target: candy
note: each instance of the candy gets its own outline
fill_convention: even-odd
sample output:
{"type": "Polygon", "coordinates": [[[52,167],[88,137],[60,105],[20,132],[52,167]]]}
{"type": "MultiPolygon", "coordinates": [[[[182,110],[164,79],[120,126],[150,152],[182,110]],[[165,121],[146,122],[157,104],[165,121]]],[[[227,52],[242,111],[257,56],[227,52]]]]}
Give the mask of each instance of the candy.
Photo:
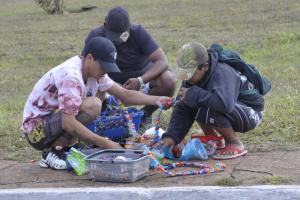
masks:
{"type": "Polygon", "coordinates": [[[161,160],[161,156],[158,160],[156,153],[158,152],[153,153],[152,151],[148,151],[147,154],[151,159],[150,165],[151,169],[153,169],[164,172],[167,176],[173,177],[180,176],[199,175],[203,175],[207,174],[220,172],[224,171],[226,167],[227,167],[225,163],[221,162],[218,162],[213,165],[210,165],[206,163],[192,162],[187,162],[181,161],[172,163],[169,159],[167,163],[165,159],[161,160]],[[184,171],[175,172],[169,171],[172,169],[178,168],[179,167],[188,167],[201,168],[198,170],[189,170],[191,171],[183,170],[184,171]]]}
{"type": "Polygon", "coordinates": [[[220,172],[224,171],[226,167],[225,163],[219,162],[216,163],[212,166],[208,164],[192,163],[184,162],[180,162],[178,163],[174,163],[163,168],[159,168],[159,170],[163,171],[166,175],[173,177],[179,176],[198,175],[203,175],[213,173],[220,172]],[[177,172],[173,172],[168,170],[176,168],[178,167],[198,167],[201,169],[199,170],[193,170],[189,171],[185,170],[177,172]]]}
{"type": "Polygon", "coordinates": [[[118,156],[113,160],[118,161],[126,161],[127,159],[123,156],[118,156]]]}
{"type": "MultiPolygon", "coordinates": [[[[163,106],[160,106],[154,123],[155,125],[155,134],[147,135],[139,135],[135,129],[135,125],[132,121],[132,117],[120,102],[118,108],[120,114],[124,115],[125,121],[123,123],[127,124],[128,130],[131,138],[126,144],[129,148],[130,144],[132,147],[136,142],[144,144],[146,149],[144,153],[151,158],[150,164],[150,168],[153,169],[164,172],[167,176],[172,177],[180,176],[199,175],[203,175],[213,173],[221,172],[225,170],[226,166],[224,163],[220,162],[215,163],[214,165],[210,165],[205,163],[193,162],[183,162],[185,161],[177,162],[173,162],[169,159],[164,158],[166,152],[157,150],[149,151],[149,146],[152,146],[160,138],[158,133],[161,125],[161,117],[163,109],[163,106]],[[180,167],[188,167],[199,168],[196,170],[185,170],[174,172],[169,170],[174,169],[180,167]]],[[[177,156],[179,156],[182,150],[186,143],[182,143],[182,145],[177,147],[177,156]]],[[[127,159],[122,156],[117,156],[114,160],[124,161],[127,159]]],[[[174,106],[178,101],[177,99],[172,99],[172,105],[174,106]]],[[[116,125],[115,121],[112,125],[116,125]]],[[[118,112],[115,113],[118,114],[118,112]]]]}
{"type": "Polygon", "coordinates": [[[131,115],[129,114],[127,109],[125,109],[125,106],[121,103],[120,102],[119,106],[122,111],[123,109],[123,112],[122,112],[127,122],[128,129],[129,133],[132,137],[136,137],[138,134],[135,127],[135,124],[133,123],[131,115]]]}

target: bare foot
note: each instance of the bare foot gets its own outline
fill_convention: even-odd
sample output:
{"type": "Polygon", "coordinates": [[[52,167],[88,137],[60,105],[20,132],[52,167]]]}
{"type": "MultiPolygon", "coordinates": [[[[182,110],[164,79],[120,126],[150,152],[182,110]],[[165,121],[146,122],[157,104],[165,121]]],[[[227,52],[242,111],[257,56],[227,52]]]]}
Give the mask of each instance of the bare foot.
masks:
{"type": "Polygon", "coordinates": [[[225,148],[225,142],[224,138],[220,140],[217,144],[217,150],[219,150],[225,148]]]}

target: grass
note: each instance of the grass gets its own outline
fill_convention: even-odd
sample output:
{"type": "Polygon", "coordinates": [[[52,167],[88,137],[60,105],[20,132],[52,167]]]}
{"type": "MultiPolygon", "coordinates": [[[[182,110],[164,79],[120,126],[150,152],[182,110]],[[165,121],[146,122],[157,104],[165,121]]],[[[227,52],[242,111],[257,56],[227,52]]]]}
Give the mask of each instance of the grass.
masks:
{"type": "Polygon", "coordinates": [[[294,180],[292,178],[284,176],[266,176],[264,177],[263,177],[261,182],[264,184],[272,185],[276,185],[289,184],[293,182],[294,180]]]}
{"type": "Polygon", "coordinates": [[[238,186],[242,184],[242,183],[243,182],[239,181],[236,180],[231,177],[226,177],[222,178],[216,181],[213,185],[220,186],[238,186]]]}
{"type": "Polygon", "coordinates": [[[300,34],[292,32],[290,33],[277,33],[272,36],[265,39],[260,48],[257,49],[253,46],[248,47],[245,51],[244,56],[250,61],[257,64],[270,79],[273,87],[271,93],[266,95],[265,119],[258,129],[256,129],[249,134],[244,135],[241,137],[249,142],[247,143],[256,146],[256,149],[265,146],[262,150],[266,150],[273,145],[265,145],[263,144],[270,143],[276,144],[275,148],[288,148],[296,144],[300,144],[299,130],[300,124],[300,114],[299,93],[297,84],[299,84],[300,68],[300,49],[293,44],[300,43],[300,34]]]}
{"type": "MultiPolygon", "coordinates": [[[[258,66],[261,71],[270,79],[273,87],[271,92],[266,96],[265,117],[260,127],[246,134],[240,135],[251,151],[262,151],[281,148],[286,149],[300,147],[299,117],[300,107],[299,103],[300,65],[300,32],[300,6],[297,0],[255,0],[251,1],[243,0],[217,0],[213,1],[205,0],[170,0],[160,1],[156,0],[130,1],[105,0],[101,1],[91,0],[72,0],[66,1],[66,8],[70,10],[77,10],[86,5],[95,5],[99,7],[89,12],[77,13],[69,13],[59,16],[49,16],[31,0],[13,1],[0,0],[0,22],[2,27],[0,31],[0,157],[12,159],[28,159],[38,155],[24,140],[20,129],[24,104],[34,84],[46,71],[62,62],[66,59],[81,52],[84,40],[90,29],[102,24],[108,9],[116,5],[122,5],[128,9],[133,22],[143,24],[157,41],[166,53],[171,67],[175,68],[176,51],[184,43],[190,41],[199,41],[208,46],[213,43],[217,42],[240,52],[246,60],[258,66]]],[[[164,127],[167,127],[170,111],[164,113],[164,127]]]]}

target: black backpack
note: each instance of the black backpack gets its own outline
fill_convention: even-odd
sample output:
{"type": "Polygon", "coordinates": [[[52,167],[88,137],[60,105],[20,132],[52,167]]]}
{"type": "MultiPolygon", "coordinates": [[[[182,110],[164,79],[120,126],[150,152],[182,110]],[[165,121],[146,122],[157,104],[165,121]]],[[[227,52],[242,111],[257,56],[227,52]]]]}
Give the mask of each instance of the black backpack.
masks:
{"type": "Polygon", "coordinates": [[[242,74],[246,76],[248,80],[252,83],[261,95],[264,95],[268,93],[271,89],[271,85],[268,79],[262,75],[260,73],[257,68],[253,65],[247,63],[241,58],[239,54],[233,51],[228,49],[224,49],[221,45],[217,44],[212,44],[214,45],[211,45],[210,49],[216,51],[218,54],[218,60],[219,62],[223,62],[229,65],[242,74]]]}

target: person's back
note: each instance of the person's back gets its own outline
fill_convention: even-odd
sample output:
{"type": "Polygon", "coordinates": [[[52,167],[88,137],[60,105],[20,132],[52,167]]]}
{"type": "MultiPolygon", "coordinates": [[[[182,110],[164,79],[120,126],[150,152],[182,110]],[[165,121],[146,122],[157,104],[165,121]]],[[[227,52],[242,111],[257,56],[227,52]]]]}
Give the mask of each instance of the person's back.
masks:
{"type": "Polygon", "coordinates": [[[84,93],[74,95],[80,90],[78,88],[83,92],[85,87],[83,82],[81,70],[82,70],[82,59],[78,56],[74,56],[63,63],[53,68],[46,73],[35,85],[25,105],[23,116],[23,124],[22,128],[26,134],[30,133],[37,124],[42,120],[44,116],[48,115],[58,109],[64,110],[70,112],[75,109],[71,108],[77,104],[78,107],[81,103],[77,98],[78,97],[84,98],[84,93]],[[72,95],[68,95],[75,97],[72,99],[64,99],[65,93],[74,94],[72,95]],[[59,104],[59,101],[69,101],[69,104],[59,104]],[[72,84],[74,79],[78,85],[72,84]],[[70,84],[67,85],[68,79],[70,84]],[[70,108],[66,108],[67,105],[70,108]],[[61,86],[64,84],[65,87],[61,86]]]}
{"type": "MultiPolygon", "coordinates": [[[[143,25],[131,24],[129,29],[130,35],[127,41],[120,44],[115,44],[117,51],[117,57],[116,62],[118,66],[122,72],[131,72],[144,70],[150,62],[148,58],[151,53],[155,51],[158,47],[155,41],[151,36],[144,28],[143,25]]],[[[105,29],[104,25],[91,30],[91,31],[86,39],[85,44],[92,38],[98,36],[105,37],[105,33],[106,29],[105,29]]]]}
{"type": "MultiPolygon", "coordinates": [[[[264,111],[264,100],[263,96],[258,93],[250,91],[255,89],[252,83],[243,75],[237,71],[227,64],[222,62],[218,62],[218,55],[215,51],[209,50],[208,53],[210,58],[209,65],[210,67],[203,80],[202,80],[196,84],[198,86],[209,91],[214,91],[222,101],[222,105],[223,103],[225,109],[217,110],[224,113],[231,112],[233,108],[237,101],[241,102],[252,108],[257,111],[264,111]]],[[[210,99],[208,103],[210,105],[216,104],[214,99],[210,99]]],[[[218,105],[214,105],[216,109],[217,106],[218,105]]]]}

